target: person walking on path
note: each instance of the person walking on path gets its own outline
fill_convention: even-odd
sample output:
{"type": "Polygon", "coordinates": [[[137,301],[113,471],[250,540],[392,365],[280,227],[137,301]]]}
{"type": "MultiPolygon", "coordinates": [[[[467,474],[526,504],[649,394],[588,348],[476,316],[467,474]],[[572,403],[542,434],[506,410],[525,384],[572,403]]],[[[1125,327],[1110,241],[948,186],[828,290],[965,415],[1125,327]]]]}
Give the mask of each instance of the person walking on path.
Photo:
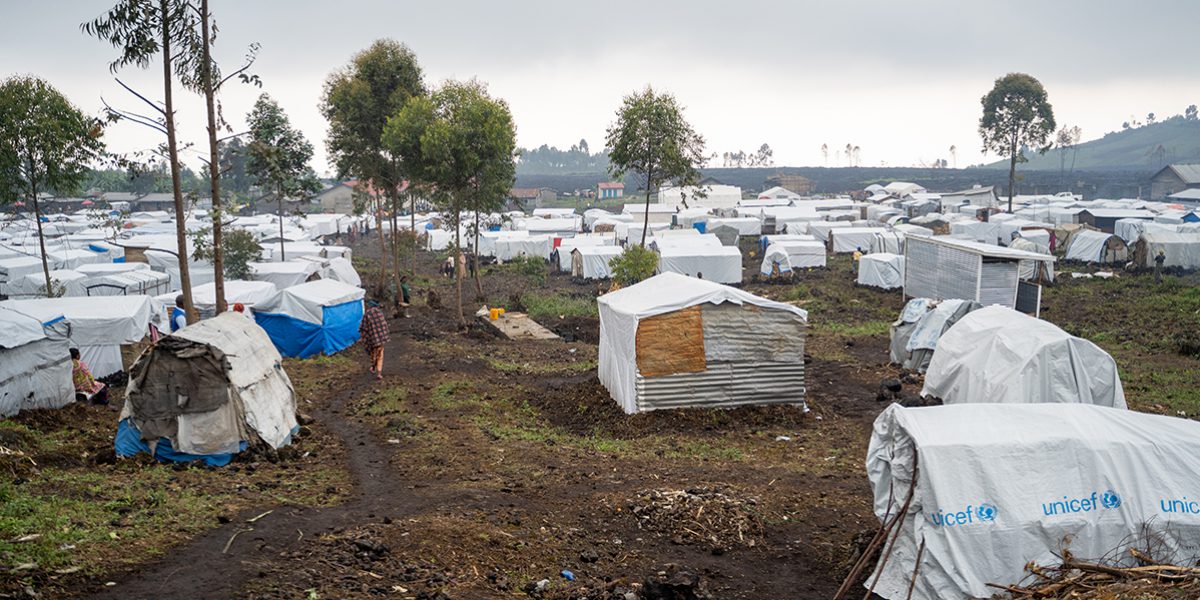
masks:
{"type": "Polygon", "coordinates": [[[1165,260],[1166,259],[1164,251],[1160,249],[1154,258],[1155,266],[1155,272],[1156,282],[1162,282],[1162,273],[1165,260]]]}
{"type": "Polygon", "coordinates": [[[384,346],[389,340],[388,324],[378,301],[370,300],[367,309],[364,314],[360,326],[360,335],[371,362],[370,370],[377,380],[381,380],[384,360],[384,346]]]}

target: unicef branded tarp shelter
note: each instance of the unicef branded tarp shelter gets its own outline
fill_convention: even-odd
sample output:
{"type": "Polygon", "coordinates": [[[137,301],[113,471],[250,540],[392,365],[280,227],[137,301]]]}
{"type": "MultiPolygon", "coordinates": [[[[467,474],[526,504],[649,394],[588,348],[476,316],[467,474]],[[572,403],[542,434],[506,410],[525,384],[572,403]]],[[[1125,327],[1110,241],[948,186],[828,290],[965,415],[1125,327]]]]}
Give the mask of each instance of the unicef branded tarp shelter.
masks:
{"type": "Polygon", "coordinates": [[[909,408],[892,404],[876,419],[865,466],[873,489],[875,515],[883,522],[899,518],[886,544],[895,546],[865,584],[887,600],[964,600],[971,597],[991,597],[998,591],[986,584],[1015,585],[1027,577],[1026,565],[1061,566],[1064,547],[1078,560],[1135,567],[1129,548],[1153,546],[1157,560],[1191,561],[1200,545],[1200,530],[1195,487],[1200,478],[1200,422],[1084,404],[978,404],[909,408]]]}
{"type": "Polygon", "coordinates": [[[734,288],[673,273],[664,273],[598,298],[600,320],[599,379],[627,414],[661,409],[693,407],[727,407],[737,405],[783,403],[803,405],[805,393],[804,366],[804,346],[807,312],[794,306],[775,302],[734,288]]]}
{"type": "Polygon", "coordinates": [[[146,350],[133,366],[115,441],[118,456],[130,456],[144,452],[164,461],[202,460],[217,467],[228,463],[233,455],[258,442],[276,449],[286,446],[297,428],[295,398],[292,385],[281,363],[281,358],[263,329],[242,313],[228,312],[177,331],[146,350]]]}
{"type": "Polygon", "coordinates": [[[0,307],[0,416],[12,416],[23,410],[62,407],[74,400],[74,390],[66,321],[59,314],[45,320],[8,308],[0,307]]]}
{"type": "Polygon", "coordinates": [[[970,403],[1084,403],[1125,409],[1126,403],[1116,364],[1111,356],[1090,341],[1072,336],[1051,323],[1000,306],[989,306],[967,314],[945,332],[938,341],[927,371],[922,395],[940,398],[947,404],[970,403]]]}
{"type": "Polygon", "coordinates": [[[270,337],[283,356],[305,358],[318,354],[333,354],[353,344],[359,337],[359,327],[363,314],[364,291],[360,288],[328,279],[321,279],[279,291],[275,296],[255,306],[255,319],[270,337]]]}

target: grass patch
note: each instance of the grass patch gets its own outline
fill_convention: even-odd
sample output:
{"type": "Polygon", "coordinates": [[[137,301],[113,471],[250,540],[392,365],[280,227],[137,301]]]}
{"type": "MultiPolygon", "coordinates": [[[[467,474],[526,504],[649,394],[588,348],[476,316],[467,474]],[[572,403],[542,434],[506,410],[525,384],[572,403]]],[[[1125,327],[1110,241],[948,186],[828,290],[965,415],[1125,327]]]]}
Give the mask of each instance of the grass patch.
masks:
{"type": "Polygon", "coordinates": [[[1171,369],[1160,366],[1145,371],[1137,365],[1131,365],[1122,359],[1119,363],[1124,391],[1129,401],[1137,408],[1163,407],[1174,413],[1182,412],[1189,416],[1200,416],[1200,368],[1171,369]]]}
{"type": "Polygon", "coordinates": [[[533,373],[537,374],[562,372],[573,373],[582,373],[594,370],[598,367],[596,361],[590,361],[535,363],[521,363],[484,355],[483,360],[494,370],[506,373],[533,373]]]}
{"type": "Polygon", "coordinates": [[[361,407],[360,413],[373,416],[384,416],[404,412],[404,405],[408,397],[408,389],[403,387],[391,387],[381,389],[371,396],[367,403],[361,407]]]}
{"type": "Polygon", "coordinates": [[[471,384],[467,381],[453,380],[440,383],[431,391],[431,400],[434,406],[440,409],[447,410],[462,408],[480,402],[473,392],[471,384]]]}
{"type": "Polygon", "coordinates": [[[588,297],[579,297],[557,294],[532,293],[523,295],[521,300],[525,307],[528,315],[533,318],[546,318],[569,317],[598,318],[598,307],[595,299],[588,297]]]}
{"type": "Polygon", "coordinates": [[[812,329],[820,332],[843,335],[852,337],[886,335],[890,335],[890,327],[891,323],[888,321],[868,321],[855,324],[848,324],[836,322],[817,322],[812,325],[812,329]]]}

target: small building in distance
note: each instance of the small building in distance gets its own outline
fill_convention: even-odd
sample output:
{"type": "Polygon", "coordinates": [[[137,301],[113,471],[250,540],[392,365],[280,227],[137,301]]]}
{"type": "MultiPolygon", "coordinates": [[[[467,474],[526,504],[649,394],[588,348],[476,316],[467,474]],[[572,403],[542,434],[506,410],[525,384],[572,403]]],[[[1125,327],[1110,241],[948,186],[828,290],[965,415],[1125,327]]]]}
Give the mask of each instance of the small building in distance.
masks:
{"type": "Polygon", "coordinates": [[[319,203],[321,212],[343,214],[349,215],[354,213],[354,197],[356,180],[346,182],[338,182],[318,193],[315,197],[315,201],[319,203]]]}
{"type": "Polygon", "coordinates": [[[1151,177],[1151,187],[1150,200],[1163,200],[1172,195],[1187,189],[1200,189],[1200,164],[1174,164],[1164,167],[1151,177]]]}
{"type": "Polygon", "coordinates": [[[780,187],[792,192],[800,196],[810,196],[814,188],[814,183],[809,179],[803,176],[796,174],[790,174],[778,173],[767,178],[764,183],[764,189],[775,187],[780,187]]]}
{"type": "Polygon", "coordinates": [[[620,198],[624,195],[624,182],[600,182],[597,186],[597,193],[596,198],[602,200],[620,198]]]}
{"type": "Polygon", "coordinates": [[[542,187],[540,188],[512,188],[509,195],[509,199],[518,205],[524,208],[540,208],[545,203],[554,201],[557,197],[557,192],[551,188],[542,187]]]}

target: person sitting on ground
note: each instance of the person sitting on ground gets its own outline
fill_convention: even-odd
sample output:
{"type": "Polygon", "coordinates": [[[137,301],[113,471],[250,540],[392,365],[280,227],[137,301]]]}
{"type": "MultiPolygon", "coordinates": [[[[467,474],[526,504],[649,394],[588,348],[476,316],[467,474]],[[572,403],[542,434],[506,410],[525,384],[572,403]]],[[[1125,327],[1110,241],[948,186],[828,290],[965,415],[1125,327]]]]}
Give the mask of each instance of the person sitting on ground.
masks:
{"type": "Polygon", "coordinates": [[[78,348],[70,348],[69,352],[72,362],[72,375],[77,401],[90,401],[97,405],[108,405],[108,388],[106,384],[96,381],[86,363],[82,360],[78,348]]]}
{"type": "Polygon", "coordinates": [[[442,275],[448,278],[452,277],[454,270],[454,260],[453,256],[448,256],[444,262],[442,269],[442,275]]]}
{"type": "Polygon", "coordinates": [[[387,321],[378,301],[369,300],[367,309],[364,314],[360,326],[360,336],[371,362],[370,369],[377,380],[381,380],[384,358],[384,346],[389,340],[389,334],[387,321]]]}
{"type": "Polygon", "coordinates": [[[170,326],[172,334],[182,328],[187,326],[187,320],[186,313],[184,309],[184,296],[181,294],[175,298],[175,305],[171,314],[170,326]]]}

